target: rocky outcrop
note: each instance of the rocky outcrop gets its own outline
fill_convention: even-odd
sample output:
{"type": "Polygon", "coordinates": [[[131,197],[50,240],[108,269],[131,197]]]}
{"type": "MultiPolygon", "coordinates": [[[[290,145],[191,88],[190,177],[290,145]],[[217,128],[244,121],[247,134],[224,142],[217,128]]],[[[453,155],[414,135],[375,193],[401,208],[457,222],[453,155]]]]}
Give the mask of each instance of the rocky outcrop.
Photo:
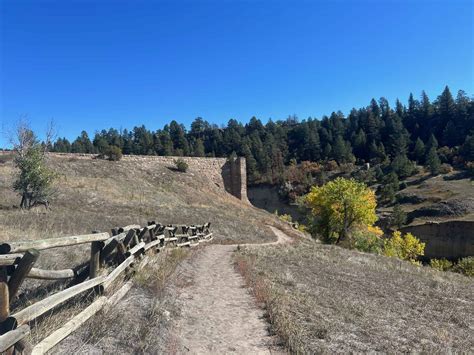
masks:
{"type": "Polygon", "coordinates": [[[426,243],[425,254],[426,258],[441,258],[456,259],[469,256],[474,256],[474,221],[464,221],[454,220],[456,221],[438,222],[430,222],[423,224],[405,227],[401,229],[402,233],[410,232],[421,240],[426,243]]]}

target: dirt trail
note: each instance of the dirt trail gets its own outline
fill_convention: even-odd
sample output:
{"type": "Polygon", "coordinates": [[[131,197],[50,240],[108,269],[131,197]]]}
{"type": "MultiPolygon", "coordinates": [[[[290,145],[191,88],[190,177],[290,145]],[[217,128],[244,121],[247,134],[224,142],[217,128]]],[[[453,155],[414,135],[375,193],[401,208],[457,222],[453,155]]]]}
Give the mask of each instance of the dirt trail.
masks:
{"type": "MultiPolygon", "coordinates": [[[[269,325],[264,317],[263,311],[256,306],[255,301],[245,286],[243,278],[234,269],[232,258],[232,253],[235,249],[236,245],[210,245],[203,250],[182,270],[186,277],[186,286],[182,288],[178,298],[182,312],[177,323],[178,352],[197,354],[210,353],[221,354],[234,352],[240,354],[281,354],[286,353],[275,344],[277,337],[269,335],[268,329],[269,325]]],[[[266,244],[278,244],[287,242],[291,240],[288,236],[279,230],[271,227],[278,238],[276,242],[266,244]]]]}

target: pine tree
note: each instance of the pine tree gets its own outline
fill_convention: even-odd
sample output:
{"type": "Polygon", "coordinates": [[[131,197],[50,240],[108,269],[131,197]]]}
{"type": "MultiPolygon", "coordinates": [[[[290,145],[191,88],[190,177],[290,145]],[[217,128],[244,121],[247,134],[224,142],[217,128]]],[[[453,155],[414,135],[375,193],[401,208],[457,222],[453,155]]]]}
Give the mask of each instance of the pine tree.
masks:
{"type": "Polygon", "coordinates": [[[432,148],[438,149],[438,142],[434,134],[431,134],[426,145],[426,150],[428,151],[432,148]]]}
{"type": "Polygon", "coordinates": [[[203,142],[200,138],[198,138],[195,143],[194,146],[194,156],[200,157],[204,157],[205,155],[205,150],[203,142]]]}
{"type": "Polygon", "coordinates": [[[471,135],[466,137],[465,141],[461,149],[461,153],[464,159],[471,162],[474,161],[474,135],[471,135]]]}
{"type": "Polygon", "coordinates": [[[420,164],[422,164],[423,163],[426,152],[425,151],[425,146],[423,142],[420,138],[417,138],[413,151],[413,158],[420,164]]]}
{"type": "Polygon", "coordinates": [[[400,228],[406,223],[407,219],[407,215],[403,210],[398,203],[393,207],[392,215],[391,213],[390,221],[391,225],[397,228],[400,228]]]}
{"type": "Polygon", "coordinates": [[[386,175],[384,179],[383,180],[383,184],[381,188],[381,196],[382,200],[391,203],[395,200],[396,194],[398,192],[399,188],[399,183],[398,176],[393,172],[389,173],[391,174],[386,175]]]}
{"type": "Polygon", "coordinates": [[[433,174],[434,175],[439,173],[441,162],[435,147],[433,145],[429,150],[425,159],[427,165],[432,175],[433,174]]]}

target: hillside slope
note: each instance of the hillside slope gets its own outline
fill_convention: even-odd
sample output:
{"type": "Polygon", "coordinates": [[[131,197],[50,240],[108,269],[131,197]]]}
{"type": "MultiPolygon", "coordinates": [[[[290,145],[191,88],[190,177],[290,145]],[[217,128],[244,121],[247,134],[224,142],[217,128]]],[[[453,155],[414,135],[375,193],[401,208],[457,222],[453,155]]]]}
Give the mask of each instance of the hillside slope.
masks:
{"type": "Polygon", "coordinates": [[[17,207],[19,203],[19,196],[12,191],[14,168],[10,157],[3,155],[0,170],[0,239],[7,240],[14,238],[40,238],[81,233],[88,233],[93,230],[107,231],[113,227],[131,224],[143,224],[150,220],[168,224],[197,224],[211,221],[213,231],[219,235],[218,242],[225,243],[268,241],[275,238],[265,225],[272,217],[226,193],[223,186],[217,186],[208,176],[217,172],[202,169],[196,164],[190,164],[188,172],[182,173],[172,170],[173,164],[148,158],[134,157],[124,157],[123,161],[113,162],[98,159],[50,155],[47,163],[60,174],[55,186],[55,193],[51,200],[51,211],[46,211],[41,206],[29,211],[20,211],[17,207]]]}

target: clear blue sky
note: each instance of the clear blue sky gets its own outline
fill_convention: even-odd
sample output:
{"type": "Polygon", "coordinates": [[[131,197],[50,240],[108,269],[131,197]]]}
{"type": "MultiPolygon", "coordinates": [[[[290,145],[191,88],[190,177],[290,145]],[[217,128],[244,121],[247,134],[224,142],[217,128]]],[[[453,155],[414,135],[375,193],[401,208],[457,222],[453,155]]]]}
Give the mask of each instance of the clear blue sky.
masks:
{"type": "MultiPolygon", "coordinates": [[[[462,88],[470,95],[474,94],[473,58],[473,0],[449,0],[444,1],[412,0],[241,1],[145,1],[67,0],[45,1],[0,0],[1,45],[0,110],[2,127],[27,114],[35,130],[42,131],[51,117],[59,127],[59,135],[73,139],[84,129],[91,133],[102,128],[131,128],[142,123],[153,130],[174,119],[188,126],[197,115],[217,124],[226,123],[230,117],[246,123],[253,114],[262,120],[286,118],[290,114],[297,114],[300,118],[319,117],[339,109],[346,113],[352,108],[367,105],[372,97],[386,96],[392,104],[398,96],[405,104],[409,92],[419,95],[423,88],[433,100],[447,84],[454,92],[462,88]]],[[[5,139],[0,137],[0,146],[5,145],[5,139]]]]}

